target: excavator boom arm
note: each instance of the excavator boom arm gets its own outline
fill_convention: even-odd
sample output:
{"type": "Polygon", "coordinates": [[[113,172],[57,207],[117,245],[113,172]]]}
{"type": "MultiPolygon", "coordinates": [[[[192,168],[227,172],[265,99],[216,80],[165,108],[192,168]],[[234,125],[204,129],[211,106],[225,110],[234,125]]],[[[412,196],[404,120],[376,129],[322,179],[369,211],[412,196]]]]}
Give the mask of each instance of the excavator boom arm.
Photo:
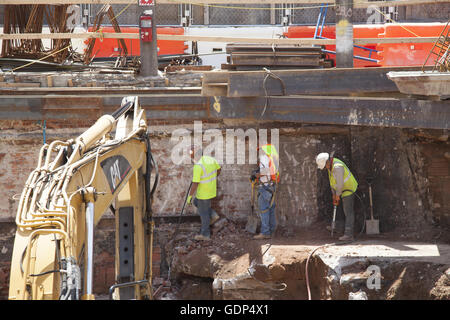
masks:
{"type": "Polygon", "coordinates": [[[151,172],[157,166],[151,153],[144,110],[140,109],[137,97],[125,97],[119,110],[110,115],[102,116],[96,123],[76,139],[65,141],[55,141],[41,148],[37,168],[30,174],[21,195],[16,218],[17,227],[11,267],[9,299],[93,299],[94,228],[108,208],[114,213],[116,221],[116,282],[112,288],[115,298],[130,299],[151,298],[151,240],[153,224],[151,217],[151,200],[158,181],[157,173],[151,189],[151,172]],[[115,128],[115,136],[113,140],[112,133],[115,128]]]}

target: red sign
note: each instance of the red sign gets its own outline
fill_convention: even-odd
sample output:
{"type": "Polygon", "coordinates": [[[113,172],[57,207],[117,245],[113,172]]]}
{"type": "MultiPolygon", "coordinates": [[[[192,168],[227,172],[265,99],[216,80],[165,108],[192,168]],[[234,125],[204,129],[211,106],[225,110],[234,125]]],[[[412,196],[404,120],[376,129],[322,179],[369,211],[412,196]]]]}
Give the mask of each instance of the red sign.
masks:
{"type": "Polygon", "coordinates": [[[153,0],[138,0],[139,7],[140,6],[149,6],[153,5],[153,0]]]}

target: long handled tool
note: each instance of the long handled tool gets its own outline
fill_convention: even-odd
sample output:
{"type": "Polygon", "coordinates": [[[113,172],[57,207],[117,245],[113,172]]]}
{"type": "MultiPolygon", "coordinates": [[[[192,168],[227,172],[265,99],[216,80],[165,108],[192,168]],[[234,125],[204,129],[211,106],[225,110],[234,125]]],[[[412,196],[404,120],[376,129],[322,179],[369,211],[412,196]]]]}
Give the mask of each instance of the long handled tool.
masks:
{"type": "Polygon", "coordinates": [[[251,213],[247,220],[247,222],[245,230],[249,232],[250,233],[255,234],[257,229],[258,223],[258,218],[254,211],[254,197],[255,199],[254,192],[254,187],[256,183],[256,179],[255,181],[251,181],[251,213]]]}
{"type": "Polygon", "coordinates": [[[370,235],[373,234],[379,234],[379,220],[375,220],[373,216],[373,207],[372,192],[371,181],[368,181],[369,187],[369,194],[370,208],[371,218],[370,220],[366,220],[366,234],[370,235]]]}
{"type": "Polygon", "coordinates": [[[331,236],[333,236],[334,231],[335,227],[335,223],[336,215],[337,207],[338,206],[334,205],[333,212],[333,217],[331,227],[331,236]]]}
{"type": "MultiPolygon", "coordinates": [[[[181,218],[184,212],[187,200],[188,197],[192,186],[192,181],[191,181],[185,197],[181,212],[179,216],[177,225],[175,230],[172,236],[172,239],[175,239],[181,222],[181,218]]],[[[168,276],[168,280],[170,283],[171,269],[174,256],[175,255],[172,255],[171,261],[169,265],[168,276]]]]}

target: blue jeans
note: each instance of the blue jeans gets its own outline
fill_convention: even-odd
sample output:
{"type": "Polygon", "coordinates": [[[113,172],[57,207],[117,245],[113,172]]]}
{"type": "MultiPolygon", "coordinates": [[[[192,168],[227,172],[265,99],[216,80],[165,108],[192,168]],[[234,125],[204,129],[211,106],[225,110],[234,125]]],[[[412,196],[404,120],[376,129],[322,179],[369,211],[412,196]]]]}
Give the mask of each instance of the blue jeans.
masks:
{"type": "Polygon", "coordinates": [[[349,236],[353,236],[354,228],[354,200],[355,196],[353,192],[350,196],[342,197],[343,211],[344,209],[345,219],[345,227],[344,234],[349,236]]]}
{"type": "Polygon", "coordinates": [[[193,202],[196,207],[197,207],[197,211],[200,216],[201,220],[201,229],[200,234],[206,237],[210,237],[210,221],[212,217],[217,215],[217,214],[211,207],[211,200],[213,199],[208,199],[204,200],[195,198],[193,202]]]}
{"type": "Polygon", "coordinates": [[[275,190],[275,186],[265,186],[261,185],[258,190],[258,203],[260,212],[261,220],[261,234],[266,235],[270,235],[275,232],[276,225],[275,208],[276,206],[274,201],[271,207],[270,204],[272,199],[272,195],[275,190]]]}

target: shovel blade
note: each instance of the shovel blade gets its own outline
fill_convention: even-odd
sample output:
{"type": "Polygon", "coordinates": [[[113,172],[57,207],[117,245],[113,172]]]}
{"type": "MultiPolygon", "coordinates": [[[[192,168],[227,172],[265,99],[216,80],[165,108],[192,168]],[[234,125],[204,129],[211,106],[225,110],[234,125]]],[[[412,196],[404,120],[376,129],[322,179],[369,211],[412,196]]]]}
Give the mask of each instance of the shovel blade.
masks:
{"type": "Polygon", "coordinates": [[[247,222],[245,230],[250,233],[255,234],[257,230],[258,222],[259,222],[257,217],[255,216],[249,216],[247,222]]]}
{"type": "Polygon", "coordinates": [[[366,234],[370,235],[373,234],[379,234],[379,220],[372,219],[370,220],[366,220],[366,234]]]}

